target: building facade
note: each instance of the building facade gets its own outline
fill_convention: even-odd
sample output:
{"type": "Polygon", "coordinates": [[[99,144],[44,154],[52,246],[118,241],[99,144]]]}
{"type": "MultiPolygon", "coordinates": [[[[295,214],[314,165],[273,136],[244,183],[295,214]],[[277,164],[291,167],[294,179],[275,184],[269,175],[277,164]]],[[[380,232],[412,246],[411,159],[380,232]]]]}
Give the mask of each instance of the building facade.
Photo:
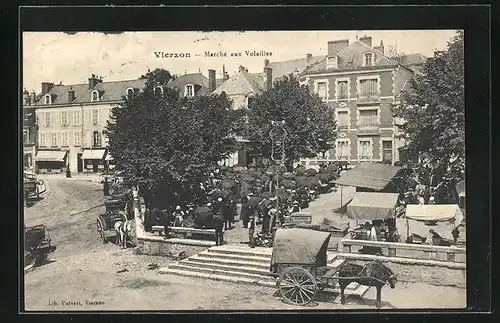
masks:
{"type": "Polygon", "coordinates": [[[392,105],[398,103],[401,90],[407,86],[414,74],[413,70],[385,56],[383,45],[372,47],[372,38],[364,36],[349,46],[349,40],[328,41],[328,54],[321,62],[301,73],[300,78],[301,82],[308,85],[311,91],[319,95],[325,103],[335,111],[337,127],[337,137],[332,150],[320,153],[317,158],[301,160],[302,165],[313,167],[321,163],[332,161],[360,162],[364,161],[385,162],[392,164],[399,160],[399,149],[405,143],[396,138],[397,131],[391,109],[392,105]]]}
{"type": "MultiPolygon", "coordinates": [[[[232,102],[234,109],[248,109],[251,104],[253,98],[257,95],[272,87],[272,68],[268,67],[269,62],[267,59],[266,62],[263,73],[249,73],[245,67],[240,66],[237,72],[230,77],[227,77],[222,84],[215,89],[212,93],[217,94],[225,93],[232,102]]],[[[243,148],[232,154],[226,159],[220,162],[220,164],[225,166],[246,165],[251,162],[256,162],[257,156],[250,156],[245,148],[245,143],[248,142],[245,138],[240,137],[236,138],[243,148]]]]}
{"type": "MultiPolygon", "coordinates": [[[[112,82],[103,82],[101,78],[93,74],[89,79],[88,84],[58,85],[51,83],[42,83],[42,90],[41,97],[36,104],[36,117],[38,121],[38,144],[39,150],[35,159],[38,172],[62,172],[69,168],[71,172],[99,172],[113,168],[113,158],[107,152],[108,141],[105,131],[112,109],[123,104],[125,97],[145,88],[146,78],[112,82]]],[[[192,97],[208,92],[208,80],[200,73],[183,75],[170,82],[167,86],[175,88],[182,92],[186,97],[192,97]]],[[[163,88],[159,87],[154,90],[163,92],[163,88]]]]}
{"type": "Polygon", "coordinates": [[[23,93],[23,128],[22,132],[23,152],[23,167],[26,169],[35,169],[35,158],[37,151],[37,125],[36,118],[35,109],[34,105],[36,100],[36,96],[34,92],[30,94],[26,89],[23,93]]]}

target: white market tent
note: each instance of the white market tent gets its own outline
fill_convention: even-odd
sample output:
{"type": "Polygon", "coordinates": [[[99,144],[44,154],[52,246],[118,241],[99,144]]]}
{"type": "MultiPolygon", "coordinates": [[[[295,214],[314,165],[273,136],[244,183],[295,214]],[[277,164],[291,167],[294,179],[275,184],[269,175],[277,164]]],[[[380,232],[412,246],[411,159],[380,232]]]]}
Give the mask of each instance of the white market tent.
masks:
{"type": "Polygon", "coordinates": [[[347,213],[349,218],[359,220],[384,220],[388,218],[395,218],[395,210],[399,195],[395,193],[360,192],[356,192],[352,200],[347,206],[347,213]]]}
{"type": "Polygon", "coordinates": [[[409,234],[409,224],[408,220],[412,220],[416,221],[412,225],[412,232],[425,236],[431,228],[437,233],[444,238],[452,240],[451,231],[461,223],[463,219],[463,215],[462,212],[457,204],[420,205],[409,204],[406,208],[407,230],[409,234]],[[427,221],[436,221],[439,223],[434,226],[428,226],[423,223],[427,221]]]}

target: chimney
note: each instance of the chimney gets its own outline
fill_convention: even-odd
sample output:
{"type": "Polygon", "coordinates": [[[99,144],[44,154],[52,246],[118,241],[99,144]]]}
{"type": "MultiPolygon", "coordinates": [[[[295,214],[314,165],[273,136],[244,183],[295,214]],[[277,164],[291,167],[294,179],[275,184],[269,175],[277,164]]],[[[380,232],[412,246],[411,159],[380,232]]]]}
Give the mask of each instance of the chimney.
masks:
{"type": "Polygon", "coordinates": [[[312,58],[312,54],[308,53],[307,52],[306,59],[306,66],[309,66],[311,62],[312,58]]]}
{"type": "Polygon", "coordinates": [[[214,91],[216,88],[216,71],[212,69],[210,69],[208,70],[209,78],[209,91],[210,93],[214,91]]]}
{"type": "Polygon", "coordinates": [[[72,103],[75,99],[75,92],[70,86],[70,89],[68,91],[68,103],[72,103]]]}
{"type": "Polygon", "coordinates": [[[240,65],[239,68],[239,72],[245,71],[245,67],[240,65]]]}
{"type": "Polygon", "coordinates": [[[265,68],[264,66],[264,81],[265,89],[268,90],[272,88],[272,68],[266,66],[265,68]]]}
{"type": "Polygon", "coordinates": [[[46,94],[53,88],[54,84],[55,83],[46,82],[42,82],[41,85],[42,89],[42,93],[40,94],[44,95],[46,94]]]}
{"type": "Polygon", "coordinates": [[[330,41],[328,43],[328,56],[333,56],[339,52],[341,50],[349,46],[349,40],[345,39],[344,40],[330,41]]]}
{"type": "Polygon", "coordinates": [[[266,68],[269,64],[271,62],[267,59],[265,59],[264,61],[264,65],[266,68]]]}
{"type": "Polygon", "coordinates": [[[36,94],[34,90],[30,95],[30,101],[33,105],[35,103],[36,99],[36,94]]]}
{"type": "Polygon", "coordinates": [[[97,84],[102,82],[102,79],[99,79],[94,73],[93,75],[92,73],[91,78],[88,79],[89,83],[89,90],[95,89],[94,88],[97,84]]]}
{"type": "Polygon", "coordinates": [[[372,47],[376,50],[382,53],[383,55],[384,53],[384,47],[382,39],[379,46],[372,47]]]}
{"type": "Polygon", "coordinates": [[[359,40],[362,44],[363,43],[371,48],[372,48],[372,37],[370,36],[362,36],[364,37],[360,37],[359,40]]]}

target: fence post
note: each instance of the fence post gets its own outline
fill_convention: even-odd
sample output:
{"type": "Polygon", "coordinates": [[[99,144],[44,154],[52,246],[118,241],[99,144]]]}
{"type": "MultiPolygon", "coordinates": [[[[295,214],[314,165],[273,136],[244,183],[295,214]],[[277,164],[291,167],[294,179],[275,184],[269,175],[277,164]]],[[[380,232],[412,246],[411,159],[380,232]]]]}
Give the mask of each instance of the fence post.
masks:
{"type": "Polygon", "coordinates": [[[449,253],[451,252],[447,253],[447,261],[454,262],[455,262],[455,253],[449,253]]]}

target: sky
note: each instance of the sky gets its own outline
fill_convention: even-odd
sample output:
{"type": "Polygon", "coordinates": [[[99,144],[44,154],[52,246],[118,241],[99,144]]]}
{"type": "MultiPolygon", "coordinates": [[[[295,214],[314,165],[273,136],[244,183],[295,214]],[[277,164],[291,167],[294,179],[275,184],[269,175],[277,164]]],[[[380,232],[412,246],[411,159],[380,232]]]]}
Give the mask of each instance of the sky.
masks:
{"type": "Polygon", "coordinates": [[[107,34],[95,32],[84,32],[73,34],[58,32],[23,32],[23,88],[37,93],[41,92],[41,82],[50,82],[66,84],[86,84],[92,73],[102,77],[104,81],[113,81],[135,79],[146,73],[148,69],[165,68],[173,74],[195,73],[200,71],[208,78],[208,69],[215,69],[218,78],[222,77],[222,65],[230,75],[237,71],[239,65],[244,65],[252,73],[262,72],[265,60],[276,61],[303,58],[309,53],[313,55],[327,55],[327,42],[332,40],[349,39],[350,44],[356,40],[356,36],[371,36],[373,46],[378,46],[382,39],[386,51],[389,46],[396,47],[398,52],[407,53],[420,53],[431,58],[435,50],[445,50],[448,42],[457,32],[453,30],[408,30],[388,31],[374,30],[330,31],[255,31],[233,32],[126,32],[118,34],[107,34]],[[156,53],[190,53],[190,58],[158,58],[156,53]],[[227,57],[205,57],[206,50],[215,53],[226,52],[227,57]],[[268,52],[271,56],[250,56],[244,51],[268,52]],[[242,54],[238,57],[231,57],[232,52],[242,54]]]}

